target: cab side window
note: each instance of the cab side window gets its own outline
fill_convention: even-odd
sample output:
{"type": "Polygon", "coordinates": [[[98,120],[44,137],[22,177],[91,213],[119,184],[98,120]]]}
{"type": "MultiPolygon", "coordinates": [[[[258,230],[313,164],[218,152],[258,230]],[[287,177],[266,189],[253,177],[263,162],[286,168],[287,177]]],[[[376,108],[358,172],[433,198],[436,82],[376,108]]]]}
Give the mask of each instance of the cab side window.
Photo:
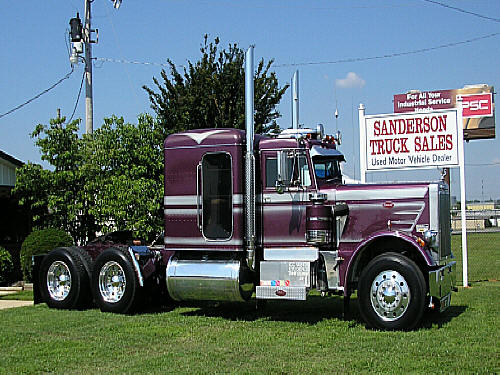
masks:
{"type": "Polygon", "coordinates": [[[265,164],[266,178],[265,176],[266,185],[265,183],[266,188],[272,188],[276,187],[277,177],[278,179],[277,158],[275,157],[267,157],[265,160],[265,164]]]}
{"type": "Polygon", "coordinates": [[[302,152],[298,152],[291,150],[293,151],[284,151],[285,155],[282,160],[284,165],[279,168],[278,163],[278,156],[266,156],[265,161],[265,188],[275,188],[279,182],[280,183],[287,187],[299,187],[297,186],[307,187],[312,184],[309,168],[306,155],[302,152]]]}

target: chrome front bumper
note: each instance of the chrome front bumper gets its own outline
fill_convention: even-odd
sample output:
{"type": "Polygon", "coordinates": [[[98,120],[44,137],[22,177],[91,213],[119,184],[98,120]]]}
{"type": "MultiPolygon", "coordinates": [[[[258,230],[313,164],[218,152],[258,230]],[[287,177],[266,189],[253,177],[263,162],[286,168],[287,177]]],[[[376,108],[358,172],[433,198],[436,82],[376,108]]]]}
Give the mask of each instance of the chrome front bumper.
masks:
{"type": "Polygon", "coordinates": [[[451,261],[445,265],[435,270],[431,270],[428,275],[429,279],[429,292],[431,297],[434,297],[441,301],[444,300],[449,300],[449,296],[454,288],[456,284],[456,261],[451,261]]]}

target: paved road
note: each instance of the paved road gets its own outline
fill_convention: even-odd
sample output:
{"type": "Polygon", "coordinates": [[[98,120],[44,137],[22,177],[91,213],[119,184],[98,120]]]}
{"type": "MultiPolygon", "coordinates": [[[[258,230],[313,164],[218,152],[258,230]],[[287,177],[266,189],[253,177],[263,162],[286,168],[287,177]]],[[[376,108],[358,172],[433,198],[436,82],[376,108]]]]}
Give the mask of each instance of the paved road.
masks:
{"type": "Polygon", "coordinates": [[[33,301],[29,301],[11,300],[0,300],[0,310],[3,309],[14,308],[16,307],[29,306],[33,305],[33,301]]]}

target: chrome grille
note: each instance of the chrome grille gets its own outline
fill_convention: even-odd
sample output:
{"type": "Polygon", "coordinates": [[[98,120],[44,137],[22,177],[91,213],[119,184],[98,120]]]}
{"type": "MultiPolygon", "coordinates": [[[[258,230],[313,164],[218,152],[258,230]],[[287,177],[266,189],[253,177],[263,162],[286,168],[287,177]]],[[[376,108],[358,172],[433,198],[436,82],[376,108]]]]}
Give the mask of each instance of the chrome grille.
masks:
{"type": "Polygon", "coordinates": [[[438,205],[439,207],[439,251],[441,259],[447,257],[451,255],[451,225],[450,202],[450,197],[448,185],[444,183],[440,183],[439,188],[439,201],[438,205]]]}

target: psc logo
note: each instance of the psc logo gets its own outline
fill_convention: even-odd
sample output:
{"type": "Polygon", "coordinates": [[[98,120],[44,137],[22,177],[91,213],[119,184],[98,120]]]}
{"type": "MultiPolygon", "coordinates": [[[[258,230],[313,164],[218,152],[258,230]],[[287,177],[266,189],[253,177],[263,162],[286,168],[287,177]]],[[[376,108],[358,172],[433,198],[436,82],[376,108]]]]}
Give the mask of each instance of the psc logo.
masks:
{"type": "Polygon", "coordinates": [[[492,94],[488,93],[489,94],[480,94],[462,95],[463,117],[485,117],[493,115],[492,94]]]}

